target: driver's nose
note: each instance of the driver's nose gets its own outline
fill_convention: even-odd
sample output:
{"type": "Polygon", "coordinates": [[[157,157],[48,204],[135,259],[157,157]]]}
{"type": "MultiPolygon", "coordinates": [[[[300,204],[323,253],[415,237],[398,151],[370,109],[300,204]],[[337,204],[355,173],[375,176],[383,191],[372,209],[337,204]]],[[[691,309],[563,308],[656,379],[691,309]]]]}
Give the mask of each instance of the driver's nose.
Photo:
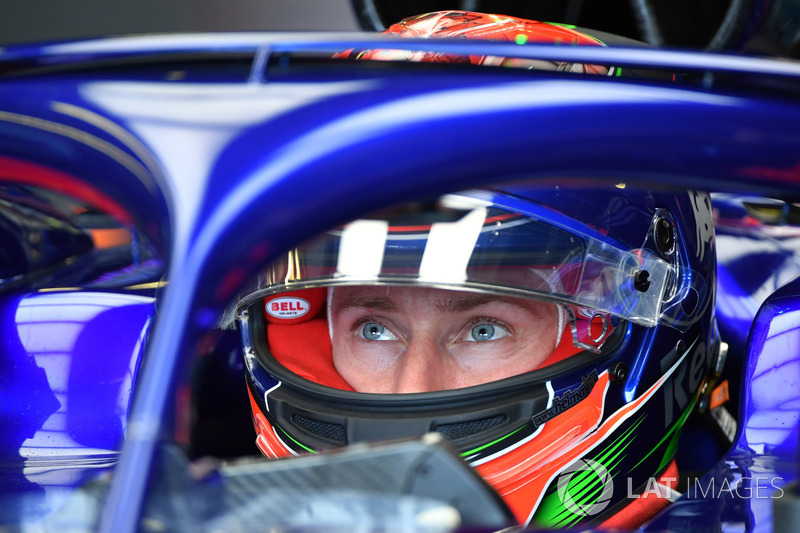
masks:
{"type": "Polygon", "coordinates": [[[398,361],[395,367],[394,380],[394,393],[404,393],[427,392],[441,390],[442,380],[447,378],[446,370],[447,352],[431,335],[416,335],[409,343],[403,355],[398,361]]]}

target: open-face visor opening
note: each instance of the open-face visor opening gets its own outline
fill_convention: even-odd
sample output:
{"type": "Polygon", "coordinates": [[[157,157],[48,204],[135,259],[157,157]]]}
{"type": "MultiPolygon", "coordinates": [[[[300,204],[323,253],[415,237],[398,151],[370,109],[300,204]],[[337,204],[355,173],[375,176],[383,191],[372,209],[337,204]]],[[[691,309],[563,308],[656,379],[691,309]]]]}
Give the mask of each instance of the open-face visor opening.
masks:
{"type": "Polygon", "coordinates": [[[251,305],[246,320],[261,322],[250,335],[265,366],[289,379],[298,377],[316,384],[343,391],[386,393],[432,392],[477,386],[529,374],[553,366],[579,355],[584,363],[587,358],[603,358],[617,343],[614,334],[619,325],[613,317],[596,311],[539,300],[472,291],[461,291],[419,286],[352,285],[306,289],[275,294],[251,305]]]}

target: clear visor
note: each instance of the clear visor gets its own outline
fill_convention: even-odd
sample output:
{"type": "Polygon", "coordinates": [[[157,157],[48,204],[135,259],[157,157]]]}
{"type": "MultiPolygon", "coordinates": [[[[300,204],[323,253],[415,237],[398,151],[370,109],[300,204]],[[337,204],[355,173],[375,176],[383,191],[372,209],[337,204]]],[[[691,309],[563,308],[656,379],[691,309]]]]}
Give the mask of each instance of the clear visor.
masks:
{"type": "Polygon", "coordinates": [[[259,277],[258,286],[238,302],[238,310],[261,298],[280,291],[325,286],[385,284],[400,285],[420,285],[464,291],[492,292],[590,308],[649,328],[665,321],[675,325],[689,313],[679,305],[686,292],[680,289],[681,280],[690,280],[697,286],[698,279],[644,248],[629,249],[609,237],[543,208],[538,212],[512,212],[498,207],[479,193],[442,196],[436,203],[407,205],[344,225],[307,242],[273,263],[259,277]]]}

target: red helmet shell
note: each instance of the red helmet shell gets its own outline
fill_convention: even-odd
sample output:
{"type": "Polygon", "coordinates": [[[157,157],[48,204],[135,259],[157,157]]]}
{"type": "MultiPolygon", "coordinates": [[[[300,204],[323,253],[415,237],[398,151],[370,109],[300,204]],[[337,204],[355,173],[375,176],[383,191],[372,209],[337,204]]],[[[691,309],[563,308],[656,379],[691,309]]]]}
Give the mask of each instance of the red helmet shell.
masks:
{"type": "MultiPolygon", "coordinates": [[[[518,44],[533,43],[603,46],[602,41],[563,25],[523,19],[509,16],[461,11],[440,11],[407,18],[389,27],[383,34],[415,38],[464,38],[514,42],[518,44]]],[[[351,56],[352,51],[338,56],[347,56],[359,59],[386,60],[406,60],[445,63],[468,63],[476,65],[487,65],[530,68],[545,70],[566,70],[596,74],[608,74],[608,67],[592,65],[558,64],[547,61],[535,61],[504,57],[471,55],[467,57],[433,52],[411,52],[386,49],[363,50],[351,56]]]]}

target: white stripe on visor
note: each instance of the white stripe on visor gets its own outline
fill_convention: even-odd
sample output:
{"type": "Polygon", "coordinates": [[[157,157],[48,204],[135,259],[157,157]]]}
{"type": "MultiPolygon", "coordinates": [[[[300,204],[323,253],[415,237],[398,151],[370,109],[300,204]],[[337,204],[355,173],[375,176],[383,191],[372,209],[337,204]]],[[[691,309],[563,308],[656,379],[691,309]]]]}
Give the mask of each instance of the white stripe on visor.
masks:
{"type": "Polygon", "coordinates": [[[421,261],[419,272],[419,281],[432,281],[448,283],[459,283],[467,280],[467,267],[484,224],[487,211],[485,207],[480,207],[472,210],[458,221],[445,223],[439,222],[432,225],[421,261]]]}
{"type": "Polygon", "coordinates": [[[341,235],[340,248],[337,261],[337,275],[369,279],[378,277],[381,271],[388,230],[388,222],[380,220],[357,220],[344,227],[341,235]]]}

